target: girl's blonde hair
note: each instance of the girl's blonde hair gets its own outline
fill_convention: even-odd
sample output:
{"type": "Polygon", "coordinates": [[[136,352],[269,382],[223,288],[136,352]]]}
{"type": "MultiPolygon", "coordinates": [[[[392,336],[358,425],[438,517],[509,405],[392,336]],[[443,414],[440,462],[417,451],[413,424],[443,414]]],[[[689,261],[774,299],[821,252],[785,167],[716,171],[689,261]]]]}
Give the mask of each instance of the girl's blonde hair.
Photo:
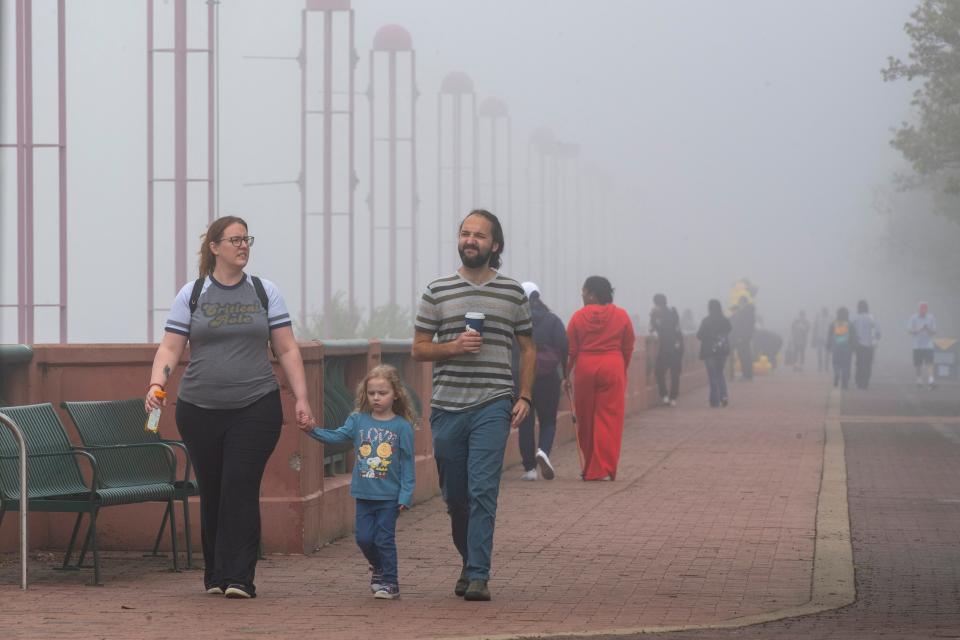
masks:
{"type": "Polygon", "coordinates": [[[398,370],[390,365],[382,364],[370,370],[357,387],[355,411],[362,413],[372,413],[372,408],[367,397],[367,384],[371,379],[380,378],[388,381],[395,396],[392,407],[394,413],[402,417],[412,425],[416,424],[417,417],[414,411],[412,403],[401,380],[398,370]]]}
{"type": "Polygon", "coordinates": [[[213,273],[215,266],[216,259],[209,246],[211,242],[216,242],[222,240],[225,229],[235,223],[240,223],[245,229],[249,229],[247,223],[241,218],[234,216],[223,216],[211,222],[207,230],[202,236],[202,241],[199,252],[199,277],[204,278],[213,273]]]}

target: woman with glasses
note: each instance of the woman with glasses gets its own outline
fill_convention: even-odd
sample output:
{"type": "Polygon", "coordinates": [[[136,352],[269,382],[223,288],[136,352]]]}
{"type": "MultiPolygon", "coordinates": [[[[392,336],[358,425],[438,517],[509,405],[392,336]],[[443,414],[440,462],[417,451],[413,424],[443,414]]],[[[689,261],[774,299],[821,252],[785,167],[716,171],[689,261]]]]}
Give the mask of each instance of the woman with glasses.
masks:
{"type": "Polygon", "coordinates": [[[179,384],[175,421],[191,456],[199,486],[202,543],[205,567],[204,588],[208,594],[224,594],[229,598],[255,598],[254,576],[260,541],[260,485],[266,463],[277,443],[283,419],[279,386],[267,353],[268,342],[280,364],[295,397],[296,419],[303,426],[312,420],[301,355],[293,334],[291,320],[282,296],[273,283],[245,274],[254,240],[244,219],[227,215],[211,222],[201,244],[198,281],[185,284],[172,303],[161,344],[156,353],[145,401],[147,412],[167,402],[154,394],[166,386],[188,342],[191,357],[179,384]]]}

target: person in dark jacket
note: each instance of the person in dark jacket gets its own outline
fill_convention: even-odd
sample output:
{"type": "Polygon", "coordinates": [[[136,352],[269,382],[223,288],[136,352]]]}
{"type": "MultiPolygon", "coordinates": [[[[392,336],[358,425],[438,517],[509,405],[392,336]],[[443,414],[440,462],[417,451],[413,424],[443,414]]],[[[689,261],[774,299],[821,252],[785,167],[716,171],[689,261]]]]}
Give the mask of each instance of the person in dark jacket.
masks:
{"type": "Polygon", "coordinates": [[[836,313],[836,319],[830,324],[826,340],[826,348],[832,355],[834,375],[834,387],[839,386],[843,389],[847,389],[850,377],[853,349],[856,342],[855,329],[849,321],[849,310],[845,307],[840,307],[836,313]]]}
{"type": "Polygon", "coordinates": [[[655,364],[655,374],[659,395],[664,405],[676,406],[676,402],[679,392],[679,385],[684,347],[684,340],[680,325],[680,317],[675,307],[668,307],[666,295],[657,293],[653,298],[654,306],[650,313],[650,322],[649,326],[650,334],[656,334],[658,341],[658,346],[655,364]],[[671,375],[669,393],[666,382],[666,375],[669,370],[671,375]]]}
{"type": "Polygon", "coordinates": [[[700,340],[700,357],[704,362],[708,375],[710,389],[709,402],[711,407],[728,406],[728,396],[724,370],[726,360],[730,350],[729,336],[732,330],[731,322],[723,313],[720,301],[712,298],[708,303],[708,314],[702,321],[696,337],[700,340]]]}
{"type": "Polygon", "coordinates": [[[753,379],[753,362],[752,345],[756,324],[756,313],[755,308],[746,296],[742,296],[731,318],[732,330],[730,338],[732,346],[736,351],[741,364],[742,380],[749,381],[753,379]]]}
{"type": "MultiPolygon", "coordinates": [[[[558,409],[561,393],[561,381],[567,378],[568,341],[563,321],[542,302],[539,288],[534,282],[523,282],[522,286],[530,302],[534,341],[537,353],[531,410],[519,426],[519,444],[524,470],[521,480],[537,480],[539,476],[547,480],[552,480],[556,474],[549,457],[555,435],[558,409]],[[539,423],[539,447],[534,427],[535,415],[539,423]]],[[[514,370],[518,371],[518,350],[514,349],[514,370]]]]}

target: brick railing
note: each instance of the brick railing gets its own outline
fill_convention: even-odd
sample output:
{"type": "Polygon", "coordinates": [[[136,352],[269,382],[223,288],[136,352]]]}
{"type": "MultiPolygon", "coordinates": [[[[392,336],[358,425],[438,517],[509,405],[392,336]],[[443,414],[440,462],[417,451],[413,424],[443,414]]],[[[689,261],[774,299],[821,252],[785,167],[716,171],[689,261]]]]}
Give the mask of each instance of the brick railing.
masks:
{"type": "MultiPolygon", "coordinates": [[[[292,422],[294,399],[281,369],[275,365],[283,401],[285,423],[278,445],[267,466],[262,486],[263,546],[267,552],[308,553],[332,539],[352,532],[354,503],[348,493],[353,457],[351,452],[326,452],[320,444],[300,432],[292,422]]],[[[61,401],[124,399],[143,395],[157,345],[91,345],[35,345],[31,357],[0,359],[0,397],[11,405],[51,402],[57,408],[71,438],[80,443],[67,416],[58,408],[61,401]]],[[[414,501],[423,501],[439,493],[429,428],[430,364],[414,362],[410,356],[410,341],[351,340],[301,344],[311,405],[318,417],[348,410],[356,385],[370,367],[385,361],[399,368],[408,387],[416,396],[424,412],[415,435],[417,484],[414,501]],[[324,386],[328,387],[331,402],[324,406],[324,386]],[[332,377],[325,386],[325,371],[332,377]]],[[[160,503],[105,509],[98,518],[98,536],[103,549],[150,549],[163,511],[160,503]]],[[[650,407],[657,394],[651,390],[654,341],[640,339],[629,371],[628,414],[650,407]]],[[[65,548],[72,524],[71,515],[38,513],[30,515],[30,544],[32,548],[65,548]]],[[[705,372],[696,357],[696,340],[690,340],[687,351],[683,383],[688,387],[705,384],[705,372]]],[[[12,551],[18,547],[15,518],[6,518],[0,529],[0,551],[12,551]]],[[[558,418],[557,445],[572,440],[575,434],[565,398],[558,418]]],[[[172,405],[163,412],[159,430],[164,437],[178,438],[172,405]]],[[[506,466],[521,460],[514,432],[507,445],[506,466]]],[[[173,375],[167,388],[174,399],[187,357],[186,352],[181,366],[173,375]]],[[[193,521],[199,523],[198,501],[191,503],[193,521]]],[[[193,527],[195,548],[199,549],[199,526],[193,527]]]]}

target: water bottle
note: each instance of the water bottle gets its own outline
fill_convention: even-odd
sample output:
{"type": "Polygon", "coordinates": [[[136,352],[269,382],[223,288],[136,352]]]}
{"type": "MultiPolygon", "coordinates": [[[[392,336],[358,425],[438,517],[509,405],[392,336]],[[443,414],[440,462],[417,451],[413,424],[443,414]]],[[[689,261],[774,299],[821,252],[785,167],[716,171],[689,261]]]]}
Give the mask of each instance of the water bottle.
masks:
{"type": "MultiPolygon", "coordinates": [[[[159,426],[159,422],[161,414],[161,407],[156,407],[150,412],[145,425],[145,431],[155,433],[157,433],[159,426]]],[[[163,390],[158,388],[153,391],[154,397],[161,400],[166,397],[166,392],[163,390]]]]}

